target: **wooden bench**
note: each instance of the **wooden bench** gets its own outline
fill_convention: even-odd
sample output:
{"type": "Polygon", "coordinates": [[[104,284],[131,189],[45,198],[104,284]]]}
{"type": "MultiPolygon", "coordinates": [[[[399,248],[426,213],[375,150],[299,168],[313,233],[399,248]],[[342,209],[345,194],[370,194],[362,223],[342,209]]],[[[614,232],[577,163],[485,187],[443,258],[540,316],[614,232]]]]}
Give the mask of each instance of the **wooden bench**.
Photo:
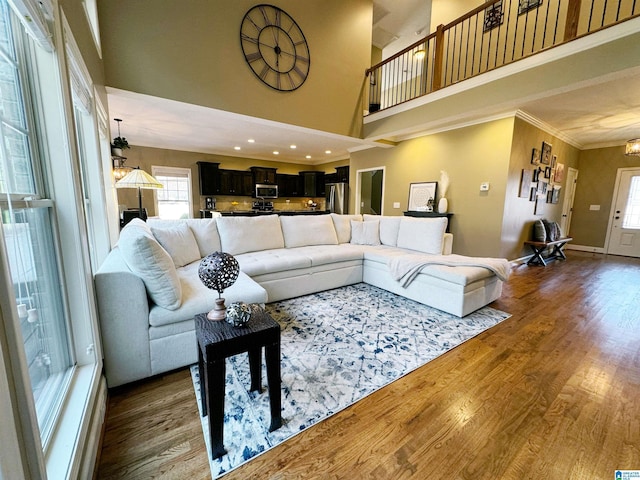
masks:
{"type": "Polygon", "coordinates": [[[534,241],[526,241],[523,243],[531,248],[533,254],[529,260],[528,259],[527,265],[539,265],[546,266],[548,261],[557,259],[566,260],[566,257],[562,250],[563,246],[573,240],[571,237],[565,237],[557,240],[548,242],[534,241]],[[549,247],[554,247],[548,256],[543,256],[544,251],[549,247]]]}

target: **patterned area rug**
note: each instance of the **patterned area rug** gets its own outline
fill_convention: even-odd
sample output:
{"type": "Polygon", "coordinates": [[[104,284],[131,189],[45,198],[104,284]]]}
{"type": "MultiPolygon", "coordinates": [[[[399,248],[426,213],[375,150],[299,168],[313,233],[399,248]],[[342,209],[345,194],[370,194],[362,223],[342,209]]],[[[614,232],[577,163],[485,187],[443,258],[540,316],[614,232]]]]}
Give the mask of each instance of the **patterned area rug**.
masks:
{"type": "MultiPolygon", "coordinates": [[[[227,360],[224,436],[224,445],[228,453],[220,459],[210,460],[212,477],[216,478],[307,428],[339,411],[509,317],[505,312],[486,307],[461,319],[369,285],[362,283],[350,286],[270,304],[265,308],[281,326],[282,428],[268,433],[270,421],[269,399],[266,387],[266,373],[263,366],[263,392],[248,392],[250,379],[248,359],[246,353],[227,360]]],[[[198,367],[191,367],[198,407],[201,413],[198,367]]],[[[209,428],[206,416],[202,423],[210,459],[209,428]]]]}

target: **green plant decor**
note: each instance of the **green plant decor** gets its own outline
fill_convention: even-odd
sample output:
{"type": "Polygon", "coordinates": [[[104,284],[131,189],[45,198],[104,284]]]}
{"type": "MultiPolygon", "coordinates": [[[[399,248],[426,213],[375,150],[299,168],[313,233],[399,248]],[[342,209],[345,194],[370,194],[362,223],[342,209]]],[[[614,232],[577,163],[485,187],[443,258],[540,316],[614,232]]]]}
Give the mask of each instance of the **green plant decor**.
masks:
{"type": "Polygon", "coordinates": [[[130,148],[130,147],[125,137],[115,137],[113,140],[112,147],[115,148],[126,149],[130,148]]]}

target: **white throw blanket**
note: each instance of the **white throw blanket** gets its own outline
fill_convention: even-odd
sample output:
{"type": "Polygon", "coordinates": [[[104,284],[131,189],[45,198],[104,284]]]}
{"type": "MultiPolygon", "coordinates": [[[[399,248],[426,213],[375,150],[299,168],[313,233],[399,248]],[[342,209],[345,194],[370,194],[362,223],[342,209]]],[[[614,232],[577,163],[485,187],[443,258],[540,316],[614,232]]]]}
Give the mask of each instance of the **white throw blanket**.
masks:
{"type": "Polygon", "coordinates": [[[411,283],[424,267],[431,265],[458,266],[470,266],[486,268],[494,273],[501,281],[506,281],[510,275],[511,267],[508,260],[500,258],[470,257],[459,255],[424,255],[407,254],[400,255],[389,260],[388,265],[391,275],[398,282],[405,288],[411,283]]]}

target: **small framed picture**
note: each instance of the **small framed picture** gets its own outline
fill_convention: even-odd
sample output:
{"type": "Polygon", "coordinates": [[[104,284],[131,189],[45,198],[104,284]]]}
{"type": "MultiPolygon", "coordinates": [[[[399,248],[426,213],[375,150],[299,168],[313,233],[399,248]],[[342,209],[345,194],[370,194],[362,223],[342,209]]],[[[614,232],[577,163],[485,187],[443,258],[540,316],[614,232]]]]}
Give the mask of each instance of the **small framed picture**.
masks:
{"type": "Polygon", "coordinates": [[[528,12],[529,11],[536,8],[540,5],[542,4],[542,0],[519,0],[518,16],[528,12]]]}
{"type": "Polygon", "coordinates": [[[551,161],[551,157],[552,145],[548,143],[543,141],[542,143],[542,147],[540,157],[540,163],[544,165],[550,165],[551,161]]]}
{"type": "Polygon", "coordinates": [[[408,203],[408,211],[433,211],[435,204],[437,186],[437,182],[423,182],[419,183],[411,183],[410,187],[408,203]]]}
{"type": "Polygon", "coordinates": [[[551,177],[552,168],[548,166],[544,169],[544,177],[548,179],[552,178],[551,177]]]}
{"type": "Polygon", "coordinates": [[[540,152],[538,149],[534,148],[533,147],[531,159],[531,164],[534,165],[539,165],[540,163],[540,152]]]}
{"type": "Polygon", "coordinates": [[[537,185],[533,184],[532,185],[529,192],[529,201],[535,201],[537,197],[537,185]]]}
{"type": "Polygon", "coordinates": [[[546,195],[542,196],[542,197],[538,196],[536,199],[534,209],[534,215],[535,215],[539,216],[544,214],[545,207],[546,203],[546,195]]]}
{"type": "Polygon", "coordinates": [[[551,165],[550,165],[552,169],[554,169],[556,165],[557,161],[557,155],[553,155],[551,159],[551,165]]]}
{"type": "Polygon", "coordinates": [[[523,169],[521,176],[521,182],[520,186],[519,197],[526,198],[529,196],[532,181],[533,171],[527,169],[523,169]]]}

